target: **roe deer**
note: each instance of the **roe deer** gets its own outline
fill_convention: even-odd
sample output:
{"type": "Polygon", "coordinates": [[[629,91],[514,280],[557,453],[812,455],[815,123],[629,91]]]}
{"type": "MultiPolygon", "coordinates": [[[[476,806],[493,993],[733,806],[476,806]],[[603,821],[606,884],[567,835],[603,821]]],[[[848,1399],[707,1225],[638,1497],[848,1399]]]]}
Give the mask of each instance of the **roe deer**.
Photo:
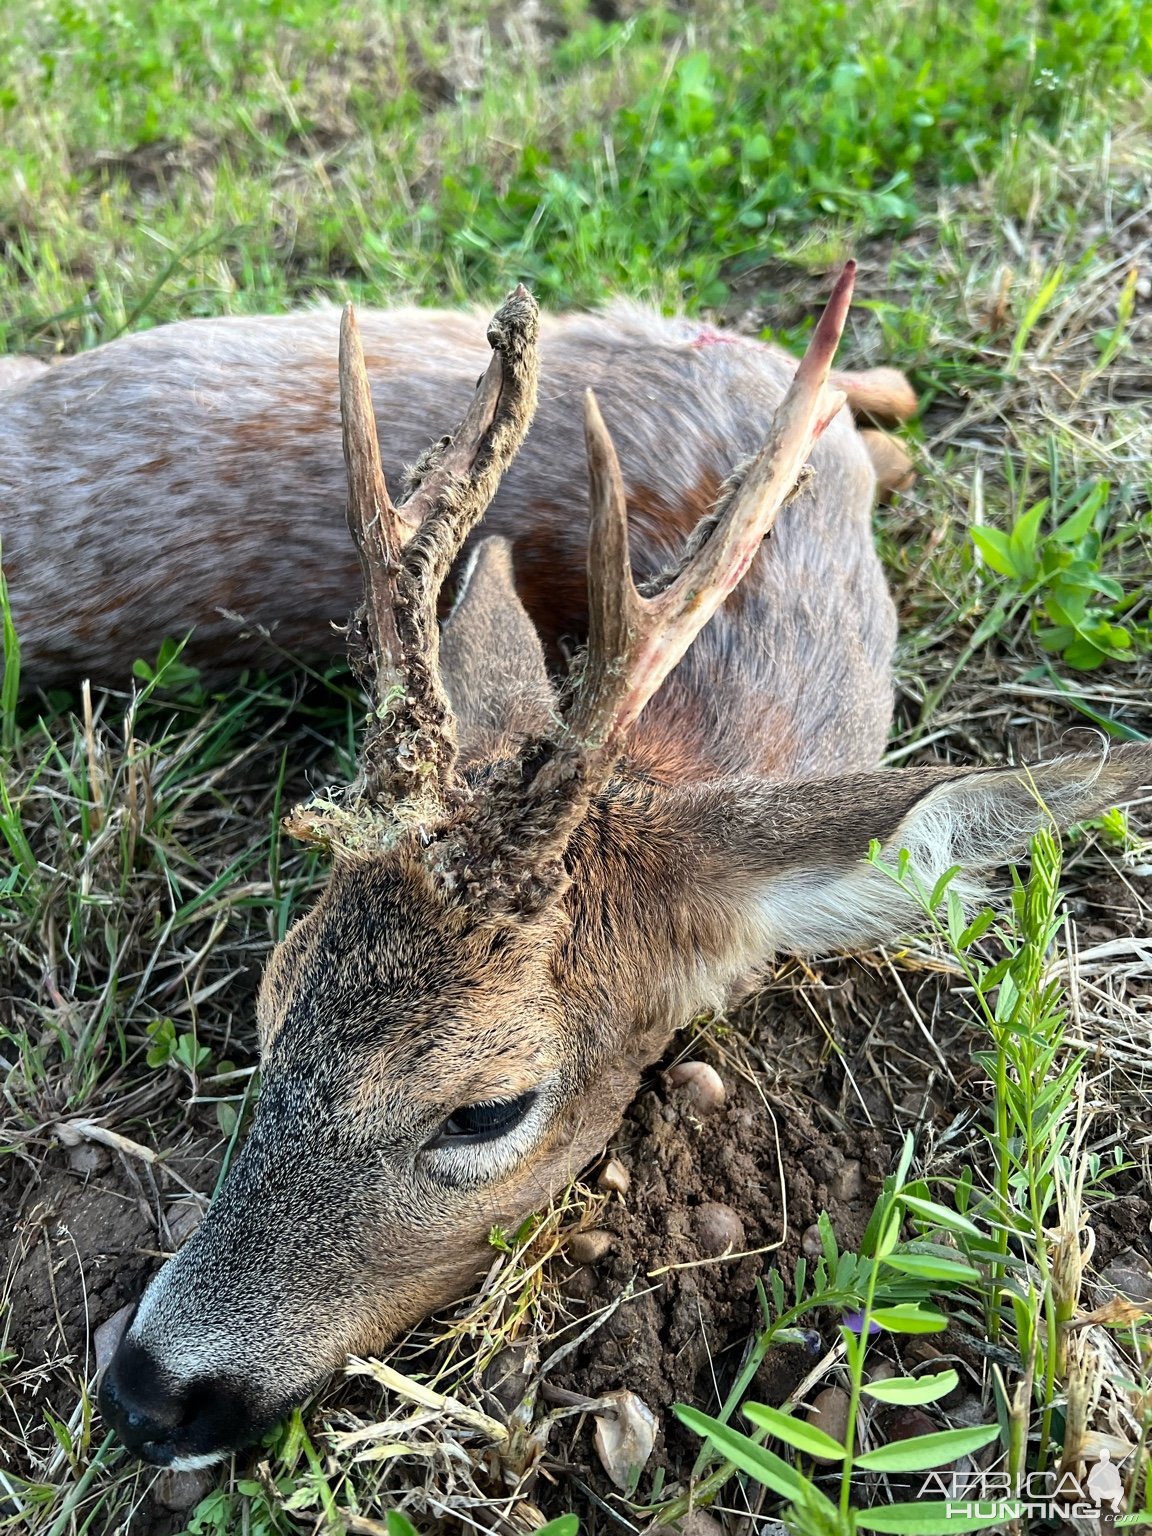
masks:
{"type": "MultiPolygon", "coordinates": [[[[364,357],[350,310],[341,327],[340,394],[348,478],[348,519],[363,570],[364,600],[351,625],[350,656],[372,702],[356,782],[295,810],[288,829],[332,850],[329,885],[270,958],[258,1005],[263,1088],[250,1135],[207,1220],[150,1284],[101,1384],[101,1408],[127,1447],[157,1464],[204,1466],[256,1437],[351,1353],[372,1352],[437,1305],[462,1294],[488,1263],[487,1233],[542,1205],[606,1144],[640,1079],[679,1024],[739,993],[778,950],[818,951],[891,939],[916,923],[916,905],[864,860],[872,838],[930,883],[956,863],[975,877],[1018,851],[1049,814],[1071,821],[1132,794],[1152,777],[1152,749],[1132,746],[1021,770],[927,767],[875,772],[890,715],[894,614],[869,534],[874,475],[866,449],[827,379],[852,288],[846,271],[798,369],[763,349],[727,347],[750,396],[677,397],[651,347],[604,358],[584,405],[591,534],[580,523],[583,488],[565,438],[541,437],[518,481],[513,463],[535,409],[537,313],[523,289],[509,297],[488,329],[493,357],[460,427],[417,462],[406,498],[393,506],[384,483],[364,357]],[[506,473],[525,501],[505,497],[501,536],[475,543],[441,634],[436,613],[444,582],[506,473]],[[721,485],[743,412],[762,418],[776,407],[760,453],[721,485]],[[542,641],[573,630],[588,637],[562,688],[553,687],[542,641]],[[598,399],[627,451],[622,471],[598,399]],[[576,554],[587,546],[587,589],[579,591],[576,554]],[[645,505],[637,482],[666,490],[645,505]]],[[[44,671],[80,652],[110,665],[133,640],[115,628],[124,582],[113,564],[99,618],[55,652],[46,632],[30,650],[44,671]]],[[[313,493],[271,462],[283,433],[321,432],[328,409],[308,390],[291,423],[269,416],[262,444],[278,510],[313,493]]],[[[324,582],[326,573],[281,568],[272,549],[263,575],[280,570],[290,638],[302,613],[289,577],[324,582]]],[[[190,606],[174,591],[175,623],[209,613],[203,590],[190,606]]],[[[105,447],[112,477],[140,416],[105,447]]],[[[550,401],[550,424],[576,408],[567,385],[550,401]]],[[[225,478],[207,485],[228,505],[240,492],[225,478]]],[[[290,435],[284,457],[304,463],[290,435]]]]}

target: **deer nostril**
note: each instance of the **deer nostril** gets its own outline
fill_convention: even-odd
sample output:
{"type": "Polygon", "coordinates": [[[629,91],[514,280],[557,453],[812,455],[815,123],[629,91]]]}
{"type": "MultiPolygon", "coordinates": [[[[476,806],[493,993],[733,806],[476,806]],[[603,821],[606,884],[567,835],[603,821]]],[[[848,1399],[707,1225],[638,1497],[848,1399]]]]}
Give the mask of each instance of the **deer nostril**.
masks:
{"type": "Polygon", "coordinates": [[[205,1465],[250,1442],[274,1421],[278,1413],[257,1417],[240,1386],[227,1380],[202,1377],[182,1382],[174,1380],[147,1348],[126,1336],[111,1360],[100,1384],[98,1401],[102,1413],[124,1447],[145,1461],[161,1465],[205,1465]]]}
{"type": "Polygon", "coordinates": [[[147,1459],[155,1459],[148,1447],[164,1444],[183,1423],[187,1408],[187,1389],[170,1381],[155,1358],[143,1346],[126,1337],[109,1363],[99,1388],[99,1403],[102,1413],[127,1449],[147,1459]]]}

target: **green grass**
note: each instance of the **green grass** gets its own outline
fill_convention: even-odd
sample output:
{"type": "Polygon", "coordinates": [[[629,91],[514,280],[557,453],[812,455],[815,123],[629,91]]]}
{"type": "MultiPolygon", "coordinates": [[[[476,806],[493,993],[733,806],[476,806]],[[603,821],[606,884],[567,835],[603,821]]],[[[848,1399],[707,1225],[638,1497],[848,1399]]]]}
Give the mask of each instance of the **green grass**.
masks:
{"type": "Polygon", "coordinates": [[[971,185],[1015,160],[1007,206],[1027,199],[1034,141],[1056,145],[1102,101],[1124,109],[1142,96],[1152,54],[1148,7],[1122,0],[940,2],[818,0],[780,8],[725,4],[680,14],[638,10],[622,22],[596,23],[572,0],[555,7],[543,32],[509,23],[483,38],[484,5],[452,6],[450,23],[431,5],[273,0],[221,8],[202,0],[165,0],[148,6],[18,0],[6,11],[11,43],[0,88],[0,221],[6,257],[0,295],[10,345],[85,345],[144,323],[223,310],[278,307],[346,289],[375,300],[489,297],[522,276],[550,303],[591,302],[616,289],[689,305],[722,303],[735,276],[770,257],[806,251],[818,262],[830,246],[906,231],[935,207],[938,187],[971,185]]]}
{"type": "MultiPolygon", "coordinates": [[[[597,302],[616,290],[663,306],[713,309],[744,329],[801,343],[834,265],[851,250],[862,263],[847,359],[908,368],[927,409],[907,435],[919,458],[920,485],[876,525],[901,616],[900,701],[890,756],[1001,760],[1086,723],[1128,739],[1152,734],[1149,350],[1152,4],[1125,0],[803,0],[775,7],[730,0],[663,11],[625,2],[607,23],[573,0],[538,7],[265,0],[12,0],[0,78],[0,351],[70,352],[173,318],[282,309],[324,298],[485,304],[522,277],[552,306],[597,302]]],[[[51,1163],[51,1125],[84,1114],[166,1146],[206,1114],[230,1156],[252,1097],[249,975],[316,884],[316,862],[279,842],[277,823],[311,772],[340,775],[352,757],[357,706],[346,677],[248,677],[213,693],[181,662],[178,642],[137,666],[138,694],[18,701],[18,647],[5,627],[7,670],[0,691],[0,1035],[6,1175],[51,1163]],[[152,1127],[122,1106],[145,1093],[152,1127]]],[[[989,1112],[967,1150],[925,1144],[881,1193],[877,1223],[856,1251],[822,1223],[820,1260],[766,1280],[763,1324],[725,1401],[696,1406],[732,1420],[762,1359],[807,1317],[850,1306],[881,1309],[940,1306],[1025,1368],[986,1372],[983,1407],[1013,1471],[1057,1460],[1069,1399],[1098,1355],[1066,1358],[1067,1321],[1080,1296],[1076,1221],[1104,1221],[1116,1165],[1147,1157],[1146,1000],[1138,965],[1109,957],[1086,991],[1057,988],[1055,852],[1045,849],[999,940],[1015,971],[943,920],[936,953],[894,957],[900,985],[918,993],[926,968],[945,966],[934,1005],[976,1053],[961,1101],[989,1112]],[[936,1282],[887,1262],[919,1252],[938,1265],[936,1282]],[[952,1226],[921,1222],[925,1195],[958,1215],[952,1226]],[[1076,1117],[1086,1095],[1101,1129],[1089,1148],[1076,1117]],[[981,1282],[939,1279],[949,1260],[980,1268],[981,1282]],[[913,1232],[886,1248],[896,1213],[913,1232]]],[[[430,1492],[450,1509],[453,1462],[414,1473],[332,1451],[344,1400],[330,1394],[271,1439],[255,1472],[240,1462],[187,1518],[190,1532],[338,1530],[399,1532],[387,1506],[430,1492]]],[[[143,1486],[101,1436],[82,1366],[43,1364],[43,1401],[0,1384],[0,1462],[14,1461],[0,1528],[38,1536],[121,1531],[143,1486]]],[[[1066,874],[1086,905],[1084,944],[1127,941],[1149,915],[1138,874],[1148,850],[1130,821],[1114,819],[1077,837],[1066,874]],[[1091,894],[1105,880],[1118,916],[1091,894]]],[[[549,1270],[528,1236],[509,1251],[482,1342],[457,1336],[447,1390],[472,1391],[464,1365],[517,1336],[549,1347],[549,1270]]],[[[786,1425],[797,1459],[759,1463],[811,1529],[838,1529],[856,1497],[852,1453],[822,1486],[786,1425]]],[[[705,1452],[694,1469],[709,1497],[732,1493],[732,1466],[705,1452]]],[[[1112,1377],[1139,1370],[1135,1333],[1106,1358],[1112,1377]]],[[[844,1376],[858,1404],[867,1394],[860,1336],[844,1376]]],[[[548,1217],[542,1246],[555,1254],[567,1211],[548,1217]]],[[[682,1508],[653,1485],[638,1504],[682,1508]]],[[[425,1426],[454,1445],[451,1415],[425,1426]]],[[[561,1481],[548,1514],[576,1495],[561,1481]]]]}

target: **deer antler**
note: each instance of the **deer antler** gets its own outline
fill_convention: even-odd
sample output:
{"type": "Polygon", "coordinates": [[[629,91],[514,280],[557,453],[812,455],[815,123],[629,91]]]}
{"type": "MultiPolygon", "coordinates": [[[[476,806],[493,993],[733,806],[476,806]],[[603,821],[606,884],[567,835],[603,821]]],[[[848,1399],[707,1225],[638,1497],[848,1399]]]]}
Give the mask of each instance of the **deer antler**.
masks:
{"type": "MultiPolygon", "coordinates": [[[[469,534],[485,512],[529,428],[536,404],[538,309],[522,284],[508,297],[489,325],[487,336],[494,355],[460,426],[422,457],[415,470],[413,488],[397,507],[386,490],[363,350],[353,308],[347,304],[341,322],[339,371],[344,450],[349,482],[347,517],[364,576],[364,599],[349,627],[349,651],[352,667],[371,699],[372,710],[351,799],[355,805],[388,808],[400,823],[442,820],[467,793],[456,770],[456,725],[439,676],[438,600],[445,578],[469,534]]],[[[327,841],[361,841],[363,833],[350,810],[319,800],[294,812],[285,825],[295,834],[327,841]]]]}
{"type": "Polygon", "coordinates": [[[658,593],[641,596],[631,575],[625,493],[615,449],[591,390],[585,396],[585,428],[590,481],[589,638],[583,673],[567,723],[569,739],[589,757],[583,778],[590,793],[612,772],[626,732],[699,633],[742,578],[784,504],[797,489],[801,472],[816,440],[845,401],[844,393],[828,387],[828,375],[850,306],[856,263],[847,263],[772,424],[767,440],[701,540],[689,541],[679,567],[663,579],[658,593]]]}
{"type": "Polygon", "coordinates": [[[829,372],[850,305],[856,265],[850,261],[841,274],[796,373],[775,416],[765,444],[715,514],[698,527],[676,567],[640,593],[631,575],[625,490],[616,454],[592,391],[585,396],[585,428],[590,481],[589,640],[561,730],[547,742],[537,742],[505,778],[503,811],[489,819],[487,868],[481,881],[474,878],[472,850],[462,845],[456,857],[458,884],[480,894],[488,907],[531,913],[555,898],[567,879],[563,858],[567,840],[617,766],[629,727],[744,575],[782,507],[797,488],[813,444],[844,403],[844,394],[828,385],[829,372]]]}

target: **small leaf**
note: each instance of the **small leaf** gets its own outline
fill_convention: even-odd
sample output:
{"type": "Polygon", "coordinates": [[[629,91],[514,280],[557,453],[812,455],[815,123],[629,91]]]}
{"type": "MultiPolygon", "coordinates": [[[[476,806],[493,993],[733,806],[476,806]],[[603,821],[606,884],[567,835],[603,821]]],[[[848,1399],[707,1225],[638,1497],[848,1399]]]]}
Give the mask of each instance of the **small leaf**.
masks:
{"type": "Polygon", "coordinates": [[[968,1428],[954,1429],[894,1442],[858,1456],[855,1460],[855,1465],[866,1470],[885,1472],[913,1472],[931,1469],[983,1448],[999,1436],[999,1427],[995,1425],[981,1425],[968,1428]]]}
{"type": "Polygon", "coordinates": [[[1068,666],[1078,671],[1087,671],[1094,670],[1100,666],[1108,659],[1107,653],[1090,641],[1078,637],[1063,649],[1063,659],[1068,666]]]}
{"type": "Polygon", "coordinates": [[[822,1254],[829,1271],[834,1273],[839,1263],[839,1251],[830,1217],[826,1211],[821,1210],[817,1219],[817,1225],[821,1241],[822,1254]]]}
{"type": "Polygon", "coordinates": [[[933,1201],[906,1194],[901,1197],[906,1207],[932,1225],[964,1233],[977,1240],[981,1238],[980,1230],[970,1219],[933,1201]]]}
{"type": "Polygon", "coordinates": [[[1079,507],[1052,529],[1052,537],[1064,544],[1076,544],[1092,530],[1096,516],[1109,494],[1110,486],[1107,480],[1098,480],[1079,507]]]}
{"type": "Polygon", "coordinates": [[[794,1448],[808,1455],[842,1461],[845,1455],[845,1447],[820,1428],[766,1405],[750,1402],[743,1405],[743,1413],[752,1422],[794,1448]]]}
{"type": "Polygon", "coordinates": [[[898,1203],[892,1210],[876,1245],[875,1258],[887,1262],[891,1262],[890,1256],[894,1251],[899,1240],[903,1217],[903,1213],[898,1203]]]}
{"type": "Polygon", "coordinates": [[[674,1405],[674,1412],[681,1422],[700,1436],[706,1438],[727,1460],[781,1497],[793,1502],[804,1496],[809,1485],[788,1463],[743,1434],[687,1405],[674,1405]]]}
{"type": "Polygon", "coordinates": [[[961,946],[960,941],[965,929],[965,915],[962,901],[958,892],[953,888],[948,888],[947,895],[946,921],[950,942],[954,950],[959,950],[961,946]]]}
{"type": "Polygon", "coordinates": [[[1038,502],[1018,519],[1010,534],[1008,542],[1008,554],[1014,568],[1014,573],[1021,582],[1031,579],[1037,568],[1036,550],[1040,524],[1048,508],[1048,501],[1046,497],[1038,502]]]}
{"type": "MultiPolygon", "coordinates": [[[[777,1269],[773,1269],[769,1276],[769,1283],[774,1311],[772,1315],[778,1317],[785,1311],[785,1291],[782,1277],[777,1269]]],[[[796,1298],[798,1305],[802,1298],[802,1293],[798,1282],[796,1298]]]]}
{"type": "Polygon", "coordinates": [[[916,1252],[898,1252],[887,1255],[885,1262],[893,1268],[917,1278],[949,1284],[964,1284],[979,1283],[982,1279],[980,1272],[971,1265],[958,1258],[954,1260],[916,1252]]]}
{"type": "Polygon", "coordinates": [[[948,1370],[916,1378],[906,1377],[880,1381],[864,1385],[861,1390],[868,1396],[880,1402],[909,1406],[921,1406],[938,1400],[949,1393],[958,1384],[959,1378],[955,1369],[948,1370]]]}
{"type": "MultiPolygon", "coordinates": [[[[418,1536],[416,1529],[404,1514],[397,1510],[390,1510],[386,1512],[385,1521],[388,1536],[418,1536]]],[[[573,1533],[578,1527],[578,1521],[576,1516],[565,1516],[551,1524],[558,1527],[564,1520],[571,1520],[573,1533]]],[[[564,1536],[571,1536],[566,1529],[564,1536]]]]}
{"type": "Polygon", "coordinates": [[[1002,1526],[1020,1517],[1022,1505],[1011,1501],[994,1501],[986,1506],[988,1513],[965,1514],[968,1504],[958,1500],[947,1502],[920,1501],[913,1503],[902,1503],[854,1512],[857,1529],[897,1536],[944,1536],[1002,1526]]]}
{"type": "MultiPolygon", "coordinates": [[[[551,1520],[537,1529],[535,1536],[577,1536],[579,1529],[579,1517],[574,1514],[565,1514],[551,1520]]],[[[390,1536],[395,1534],[390,1531],[390,1536]]]]}
{"type": "Polygon", "coordinates": [[[973,920],[971,924],[960,935],[957,947],[962,950],[966,950],[986,933],[996,918],[993,908],[984,908],[973,920]]]}
{"type": "Polygon", "coordinates": [[[961,872],[962,865],[956,864],[949,867],[939,878],[933,887],[929,900],[932,910],[936,909],[944,898],[945,893],[952,882],[961,872]]]}
{"type": "Polygon", "coordinates": [[[987,565],[999,574],[1008,577],[1015,577],[1017,573],[1011,556],[1008,537],[1001,531],[988,527],[973,527],[969,530],[973,541],[987,565]]]}
{"type": "Polygon", "coordinates": [[[906,1179],[911,1165],[914,1153],[915,1139],[912,1132],[908,1131],[905,1136],[900,1157],[894,1176],[895,1186],[901,1186],[906,1179]]]}
{"type": "Polygon", "coordinates": [[[872,1314],[872,1321],[888,1331],[899,1333],[919,1334],[944,1331],[948,1325],[948,1319],[942,1314],[908,1303],[892,1307],[876,1309],[872,1314]]]}

